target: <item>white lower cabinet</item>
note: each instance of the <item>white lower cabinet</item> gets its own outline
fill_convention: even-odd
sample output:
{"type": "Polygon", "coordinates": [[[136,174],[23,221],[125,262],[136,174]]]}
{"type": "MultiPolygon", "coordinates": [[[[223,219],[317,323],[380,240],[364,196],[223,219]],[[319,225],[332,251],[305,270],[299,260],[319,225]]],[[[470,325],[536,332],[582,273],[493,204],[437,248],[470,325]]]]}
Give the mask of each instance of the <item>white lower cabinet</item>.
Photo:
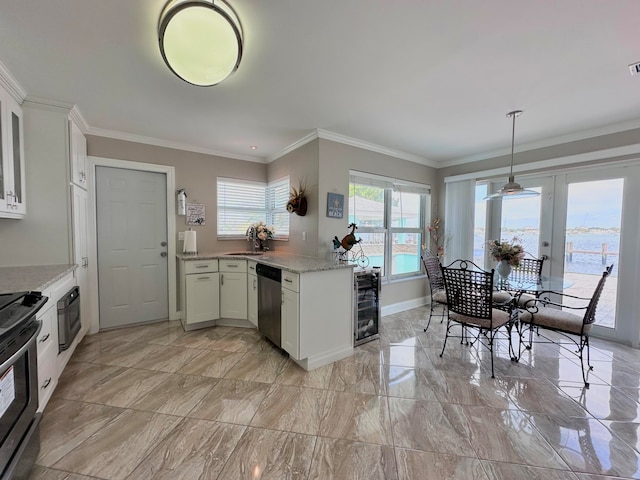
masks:
{"type": "Polygon", "coordinates": [[[250,272],[247,276],[247,318],[251,324],[257,327],[258,325],[258,296],[257,277],[254,273],[253,276],[250,272]]]}
{"type": "MultiPolygon", "coordinates": [[[[38,411],[43,411],[57,383],[58,373],[58,341],[57,308],[55,300],[50,298],[41,311],[35,317],[42,322],[41,330],[37,338],[38,378],[38,396],[39,404],[38,411]]],[[[42,293],[48,296],[49,292],[42,293]]]]}
{"type": "Polygon", "coordinates": [[[247,295],[248,291],[247,278],[247,264],[246,260],[228,260],[220,259],[220,318],[227,319],[246,320],[248,316],[248,311],[247,295]]]}
{"type": "Polygon", "coordinates": [[[300,324],[299,309],[299,293],[295,291],[285,288],[283,283],[282,292],[281,327],[281,346],[293,359],[300,359],[299,324],[300,324]]]}
{"type": "Polygon", "coordinates": [[[213,272],[186,275],[186,289],[185,322],[187,325],[216,320],[220,317],[219,311],[220,301],[218,286],[219,284],[219,273],[213,272]]]}

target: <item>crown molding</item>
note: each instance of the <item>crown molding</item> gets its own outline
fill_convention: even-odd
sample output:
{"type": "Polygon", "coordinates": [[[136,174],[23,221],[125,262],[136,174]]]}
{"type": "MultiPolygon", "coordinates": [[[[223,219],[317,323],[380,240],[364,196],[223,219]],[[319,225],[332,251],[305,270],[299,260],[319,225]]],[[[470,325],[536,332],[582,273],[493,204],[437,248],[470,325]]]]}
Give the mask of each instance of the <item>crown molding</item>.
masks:
{"type": "MultiPolygon", "coordinates": [[[[623,159],[627,162],[627,158],[640,155],[640,143],[630,145],[577,154],[551,159],[536,161],[524,164],[513,165],[513,174],[526,174],[533,171],[542,171],[558,167],[569,166],[579,163],[593,161],[598,161],[618,159],[623,159]]],[[[497,177],[503,177],[509,175],[510,167],[501,167],[493,169],[467,173],[443,178],[445,183],[467,180],[487,179],[497,177]]],[[[637,163],[637,159],[631,161],[637,163]]]]}
{"type": "MultiPolygon", "coordinates": [[[[626,131],[640,128],[640,119],[631,121],[613,124],[588,130],[584,130],[569,134],[520,145],[514,148],[514,153],[517,153],[560,145],[577,141],[589,139],[595,137],[619,133],[626,131]]],[[[451,160],[444,161],[440,162],[438,168],[442,168],[460,165],[502,156],[508,155],[512,152],[509,146],[501,149],[451,160]]]]}
{"type": "Polygon", "coordinates": [[[197,153],[258,163],[267,163],[266,159],[259,157],[235,154],[206,148],[196,147],[186,144],[159,139],[157,138],[98,128],[93,127],[89,127],[85,133],[91,135],[121,140],[167,148],[197,153]]]}
{"type": "Polygon", "coordinates": [[[24,100],[24,105],[29,107],[36,108],[64,113],[69,114],[74,107],[74,105],[69,103],[57,101],[45,98],[28,95],[24,100]]]}
{"type": "Polygon", "coordinates": [[[13,98],[18,104],[22,104],[25,99],[27,95],[26,91],[10,72],[0,60],[0,84],[13,98]]]}
{"type": "Polygon", "coordinates": [[[439,168],[440,164],[429,159],[419,156],[398,150],[389,148],[376,144],[321,129],[317,129],[318,137],[324,139],[374,152],[393,157],[435,168],[439,168]]]}
{"type": "Polygon", "coordinates": [[[315,130],[293,143],[286,147],[275,155],[271,156],[267,158],[267,163],[270,163],[280,158],[310,142],[318,138],[319,138],[318,132],[319,131],[315,130]]]}

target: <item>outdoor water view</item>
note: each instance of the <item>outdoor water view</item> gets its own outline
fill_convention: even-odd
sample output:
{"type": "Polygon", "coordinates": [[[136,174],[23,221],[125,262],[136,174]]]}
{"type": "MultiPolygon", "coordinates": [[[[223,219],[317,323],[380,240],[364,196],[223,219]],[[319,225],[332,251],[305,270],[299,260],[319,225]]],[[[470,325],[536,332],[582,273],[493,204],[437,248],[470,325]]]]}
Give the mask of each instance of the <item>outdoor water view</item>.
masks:
{"type": "MultiPolygon", "coordinates": [[[[614,268],[610,277],[607,281],[597,312],[597,325],[611,327],[615,326],[615,306],[617,287],[618,257],[620,249],[623,182],[622,178],[589,182],[572,183],[568,184],[567,210],[564,245],[564,280],[571,287],[564,289],[567,294],[590,298],[606,266],[613,264],[614,268]]],[[[501,228],[501,240],[511,240],[516,236],[521,242],[525,251],[535,257],[539,257],[540,229],[540,197],[503,200],[501,228]]],[[[485,229],[481,226],[486,224],[486,205],[482,198],[486,193],[486,185],[479,185],[476,191],[476,227],[474,231],[474,260],[481,265],[484,263],[484,244],[486,240],[485,229]]],[[[576,306],[577,302],[565,302],[576,306]]],[[[488,269],[494,265],[485,265],[488,269]]],[[[549,215],[553,212],[542,212],[549,215]]]]}

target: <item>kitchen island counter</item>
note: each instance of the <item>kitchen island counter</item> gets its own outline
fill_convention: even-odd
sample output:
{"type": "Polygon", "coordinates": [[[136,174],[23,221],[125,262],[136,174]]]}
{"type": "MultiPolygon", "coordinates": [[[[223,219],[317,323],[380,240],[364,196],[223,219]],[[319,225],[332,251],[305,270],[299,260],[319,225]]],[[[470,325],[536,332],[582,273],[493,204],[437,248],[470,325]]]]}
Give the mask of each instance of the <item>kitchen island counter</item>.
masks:
{"type": "Polygon", "coordinates": [[[299,274],[304,273],[351,268],[357,266],[353,264],[337,264],[320,258],[303,256],[269,251],[261,255],[256,255],[249,253],[243,256],[243,252],[219,253],[177,254],[178,259],[186,261],[199,260],[226,259],[240,259],[253,260],[257,262],[299,274]]]}

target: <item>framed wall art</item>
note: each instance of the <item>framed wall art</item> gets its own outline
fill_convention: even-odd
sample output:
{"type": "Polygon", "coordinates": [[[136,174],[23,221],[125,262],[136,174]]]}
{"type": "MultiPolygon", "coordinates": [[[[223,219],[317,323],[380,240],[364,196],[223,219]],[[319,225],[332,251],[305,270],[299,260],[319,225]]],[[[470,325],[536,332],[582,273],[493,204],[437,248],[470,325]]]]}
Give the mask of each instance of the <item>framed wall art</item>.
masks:
{"type": "Polygon", "coordinates": [[[336,193],[329,192],[327,195],[327,211],[326,216],[332,218],[336,218],[340,219],[343,218],[344,210],[344,195],[336,193]]]}

